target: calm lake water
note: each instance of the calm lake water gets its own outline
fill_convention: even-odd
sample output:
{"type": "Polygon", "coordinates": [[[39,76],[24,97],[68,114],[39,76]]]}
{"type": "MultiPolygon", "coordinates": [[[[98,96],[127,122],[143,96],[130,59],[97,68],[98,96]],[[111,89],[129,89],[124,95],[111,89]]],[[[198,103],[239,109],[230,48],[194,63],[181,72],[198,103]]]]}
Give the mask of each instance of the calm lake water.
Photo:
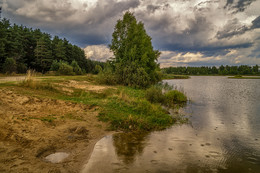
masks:
{"type": "Polygon", "coordinates": [[[165,80],[170,84],[182,89],[192,101],[186,107],[182,109],[190,120],[190,124],[180,125],[176,125],[167,130],[154,132],[149,134],[117,134],[105,137],[97,143],[90,159],[83,169],[82,173],[95,172],[105,173],[120,172],[127,172],[131,173],[136,172],[168,173],[173,172],[189,172],[193,173],[200,172],[216,172],[233,173],[260,172],[260,80],[254,79],[229,79],[226,77],[191,77],[191,79],[181,80],[165,80]]]}

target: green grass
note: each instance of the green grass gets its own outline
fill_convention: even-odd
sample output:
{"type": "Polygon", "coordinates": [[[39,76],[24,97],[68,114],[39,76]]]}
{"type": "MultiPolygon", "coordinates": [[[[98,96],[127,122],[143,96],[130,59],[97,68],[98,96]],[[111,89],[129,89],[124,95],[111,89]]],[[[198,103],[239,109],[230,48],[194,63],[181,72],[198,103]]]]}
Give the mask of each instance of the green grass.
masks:
{"type": "Polygon", "coordinates": [[[237,75],[233,77],[229,77],[227,78],[234,79],[260,79],[260,77],[244,76],[238,75],[237,75]]]}
{"type": "Polygon", "coordinates": [[[22,81],[18,84],[20,86],[29,88],[39,90],[49,90],[56,91],[56,90],[53,86],[52,84],[40,81],[37,81],[33,79],[30,79],[22,81]]]}
{"type": "Polygon", "coordinates": [[[103,108],[99,116],[100,120],[107,121],[111,122],[111,127],[113,130],[117,129],[134,131],[143,130],[149,131],[150,130],[158,130],[167,128],[173,124],[173,119],[165,110],[164,111],[160,105],[151,104],[151,103],[144,99],[130,98],[127,100],[119,98],[110,98],[107,103],[103,108]]]}
{"type": "Polygon", "coordinates": [[[163,74],[163,80],[172,79],[189,79],[190,77],[191,76],[185,75],[181,75],[167,74],[163,74]]]}
{"type": "Polygon", "coordinates": [[[144,98],[145,90],[141,89],[134,89],[132,88],[119,86],[115,89],[109,89],[105,90],[101,93],[89,92],[78,90],[71,96],[64,95],[58,99],[66,100],[78,103],[81,103],[89,105],[98,106],[100,111],[99,116],[99,120],[108,122],[111,124],[110,129],[114,130],[135,131],[142,131],[159,130],[164,129],[171,126],[175,122],[175,118],[168,114],[168,112],[162,108],[160,104],[151,103],[144,98]]]}

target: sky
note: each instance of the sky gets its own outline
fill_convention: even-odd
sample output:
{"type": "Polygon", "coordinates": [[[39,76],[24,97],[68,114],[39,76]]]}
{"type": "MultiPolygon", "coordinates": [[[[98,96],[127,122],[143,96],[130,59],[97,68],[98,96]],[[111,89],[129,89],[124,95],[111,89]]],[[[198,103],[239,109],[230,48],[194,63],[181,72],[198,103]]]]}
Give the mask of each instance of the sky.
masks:
{"type": "Polygon", "coordinates": [[[118,19],[122,18],[124,12],[129,11],[133,12],[138,21],[142,21],[148,34],[152,37],[153,48],[161,51],[161,55],[158,61],[162,67],[177,66],[206,66],[235,65],[260,65],[260,0],[0,0],[0,6],[2,6],[2,17],[8,18],[11,22],[24,25],[29,27],[38,28],[53,35],[57,35],[69,39],[72,43],[84,48],[87,57],[95,60],[104,61],[113,56],[108,47],[111,40],[114,27],[118,19]]]}

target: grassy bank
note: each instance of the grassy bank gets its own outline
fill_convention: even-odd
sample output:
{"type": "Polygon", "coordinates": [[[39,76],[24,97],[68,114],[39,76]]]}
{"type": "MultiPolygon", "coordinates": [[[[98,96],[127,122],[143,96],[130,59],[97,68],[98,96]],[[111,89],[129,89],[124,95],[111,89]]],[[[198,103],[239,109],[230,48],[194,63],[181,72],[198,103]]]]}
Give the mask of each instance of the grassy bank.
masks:
{"type": "MultiPolygon", "coordinates": [[[[176,90],[169,91],[163,94],[162,93],[162,88],[158,90],[158,86],[155,91],[151,88],[147,90],[143,89],[138,89],[122,86],[109,86],[97,84],[95,75],[87,75],[85,76],[52,76],[29,78],[28,80],[15,84],[10,84],[14,89],[14,90],[23,94],[45,98],[49,98],[57,100],[63,100],[88,105],[91,107],[95,107],[99,112],[98,118],[102,121],[109,122],[111,130],[137,131],[142,130],[148,131],[153,130],[160,130],[169,127],[180,119],[180,117],[176,115],[176,116],[169,115],[168,111],[162,108],[162,105],[173,108],[176,105],[187,102],[187,98],[180,92],[176,90]]],[[[3,88],[6,84],[1,84],[3,88]]],[[[51,120],[55,122],[55,119],[51,120]]]]}
{"type": "Polygon", "coordinates": [[[238,75],[233,77],[229,77],[227,78],[234,79],[260,79],[259,75],[258,77],[256,76],[252,77],[253,76],[244,76],[238,75]]]}
{"type": "Polygon", "coordinates": [[[161,77],[165,80],[170,79],[188,79],[191,78],[187,75],[181,75],[167,74],[163,74],[163,77],[161,77]]]}

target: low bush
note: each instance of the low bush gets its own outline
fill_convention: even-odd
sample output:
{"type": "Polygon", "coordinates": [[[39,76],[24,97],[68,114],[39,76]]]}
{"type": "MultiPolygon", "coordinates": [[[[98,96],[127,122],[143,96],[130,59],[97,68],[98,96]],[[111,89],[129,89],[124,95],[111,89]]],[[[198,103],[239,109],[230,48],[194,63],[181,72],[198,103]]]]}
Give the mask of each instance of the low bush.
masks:
{"type": "Polygon", "coordinates": [[[51,67],[49,71],[58,71],[61,63],[61,60],[60,62],[56,60],[55,59],[52,63],[51,67]]]}
{"type": "Polygon", "coordinates": [[[59,75],[74,75],[75,73],[73,71],[73,67],[65,63],[61,63],[57,72],[58,72],[59,75]]]}
{"type": "Polygon", "coordinates": [[[160,83],[154,86],[153,86],[146,90],[146,93],[145,98],[152,103],[159,103],[166,106],[173,107],[175,103],[176,104],[181,104],[187,101],[187,97],[181,92],[176,89],[173,89],[173,86],[168,85],[168,83],[160,83]]]}
{"type": "MultiPolygon", "coordinates": [[[[100,84],[110,85],[114,85],[118,84],[118,79],[114,73],[113,72],[112,67],[108,64],[107,64],[104,70],[100,71],[99,72],[97,76],[97,77],[96,81],[100,84]]],[[[99,68],[98,66],[97,68],[99,68]]]]}
{"type": "Polygon", "coordinates": [[[146,93],[145,98],[152,103],[164,103],[165,98],[164,97],[163,92],[162,94],[162,89],[158,87],[153,86],[153,87],[148,88],[146,91],[146,93]]]}
{"type": "Polygon", "coordinates": [[[79,66],[77,62],[75,60],[73,61],[72,61],[71,65],[73,69],[73,72],[77,75],[82,75],[83,74],[82,70],[79,66]]]}
{"type": "Polygon", "coordinates": [[[56,73],[56,75],[80,75],[84,74],[84,73],[78,64],[75,60],[69,65],[68,63],[64,61],[60,61],[54,60],[52,63],[50,70],[51,71],[55,71],[56,73]]]}
{"type": "Polygon", "coordinates": [[[171,106],[175,104],[179,104],[183,103],[187,101],[187,97],[181,92],[177,90],[171,90],[165,93],[165,101],[166,105],[171,106]]]}

